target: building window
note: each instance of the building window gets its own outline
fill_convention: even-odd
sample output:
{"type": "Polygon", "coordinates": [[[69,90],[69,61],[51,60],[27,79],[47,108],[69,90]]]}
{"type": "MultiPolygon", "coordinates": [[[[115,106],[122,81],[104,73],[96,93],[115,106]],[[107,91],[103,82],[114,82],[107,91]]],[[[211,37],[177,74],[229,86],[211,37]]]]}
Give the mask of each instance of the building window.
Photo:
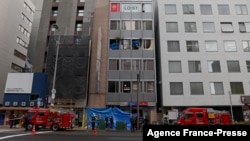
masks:
{"type": "Polygon", "coordinates": [[[247,15],[248,13],[247,6],[245,5],[235,5],[236,13],[238,15],[247,15]]]}
{"type": "Polygon", "coordinates": [[[84,7],[78,7],[77,12],[77,16],[84,16],[84,7]]]}
{"type": "Polygon", "coordinates": [[[120,39],[110,39],[110,43],[109,48],[112,50],[119,50],[120,39]]]}
{"type": "Polygon", "coordinates": [[[188,61],[189,71],[189,73],[200,73],[201,71],[201,65],[200,61],[188,61]]]}
{"type": "Polygon", "coordinates": [[[242,41],[243,48],[244,52],[250,52],[250,40],[244,40],[246,41],[242,41]]]}
{"type": "Polygon", "coordinates": [[[180,52],[180,48],[179,41],[167,41],[168,52],[180,52]]]}
{"type": "Polygon", "coordinates": [[[200,5],[200,10],[202,15],[212,15],[212,9],[211,5],[200,5]]]}
{"type": "Polygon", "coordinates": [[[118,21],[114,20],[110,22],[110,29],[113,30],[120,30],[120,21],[118,21]]]}
{"type": "Polygon", "coordinates": [[[190,82],[190,85],[191,95],[200,95],[204,94],[203,85],[203,83],[201,82],[190,82]]]}
{"type": "Polygon", "coordinates": [[[169,61],[169,73],[181,73],[182,72],[181,61],[169,61]]]}
{"type": "Polygon", "coordinates": [[[223,83],[221,82],[210,82],[210,90],[212,95],[219,95],[224,94],[224,92],[223,83]]]}
{"type": "Polygon", "coordinates": [[[53,7],[51,13],[52,16],[57,16],[58,14],[58,7],[53,7]]]}
{"type": "Polygon", "coordinates": [[[152,21],[143,21],[143,30],[152,30],[152,21]]]}
{"type": "Polygon", "coordinates": [[[165,4],[165,14],[177,14],[176,5],[174,4],[165,4]]]}
{"type": "Polygon", "coordinates": [[[83,24],[78,22],[76,24],[76,29],[74,30],[78,31],[82,31],[83,29],[83,24]]]}
{"type": "Polygon", "coordinates": [[[194,22],[186,22],[184,23],[185,27],[185,32],[197,32],[196,23],[194,22]]]}
{"type": "Polygon", "coordinates": [[[142,40],[140,39],[132,39],[132,48],[133,50],[137,50],[141,48],[142,46],[142,40]]]}
{"type": "Polygon", "coordinates": [[[108,92],[111,93],[118,93],[119,91],[119,82],[115,81],[109,81],[108,84],[108,92]]]}
{"type": "Polygon", "coordinates": [[[125,82],[121,82],[122,90],[123,93],[130,93],[131,91],[131,85],[130,81],[123,81],[125,82]]]}
{"type": "Polygon", "coordinates": [[[230,33],[234,32],[233,26],[231,22],[223,22],[219,23],[221,24],[221,32],[226,33],[230,33]]]}
{"type": "Polygon", "coordinates": [[[194,7],[193,5],[189,4],[187,5],[182,5],[183,9],[183,14],[195,14],[194,7]]]}
{"type": "Polygon", "coordinates": [[[241,82],[230,82],[231,92],[233,94],[244,94],[244,92],[243,83],[241,82]]]}
{"type": "Polygon", "coordinates": [[[213,22],[204,22],[202,23],[203,27],[203,32],[206,33],[214,33],[215,31],[215,27],[213,22]]]}
{"type": "Polygon", "coordinates": [[[218,50],[217,41],[205,41],[205,47],[207,52],[217,52],[218,50]]]}
{"type": "Polygon", "coordinates": [[[131,44],[129,39],[123,39],[125,40],[121,40],[120,49],[127,50],[131,49],[131,44]]]}
{"type": "Polygon", "coordinates": [[[147,93],[154,93],[155,92],[155,88],[154,83],[153,81],[147,81],[149,82],[145,82],[145,90],[143,90],[147,93]]]}
{"type": "Polygon", "coordinates": [[[239,22],[239,29],[241,33],[243,33],[250,32],[250,23],[248,22],[249,23],[245,22],[239,22]]]}
{"type": "Polygon", "coordinates": [[[136,70],[134,71],[138,70],[141,70],[141,61],[139,60],[132,60],[132,70],[136,70]]]}
{"type": "Polygon", "coordinates": [[[224,41],[224,45],[225,51],[232,52],[236,52],[237,51],[236,42],[234,41],[224,41]]]}
{"type": "Polygon", "coordinates": [[[26,56],[24,55],[20,52],[16,50],[14,50],[14,56],[15,56],[24,61],[26,60],[26,56]]]}
{"type": "Polygon", "coordinates": [[[230,14],[229,5],[218,5],[218,9],[219,15],[229,15],[230,14]]]}
{"type": "Polygon", "coordinates": [[[154,71],[154,61],[152,60],[144,60],[143,62],[143,66],[145,71],[154,71]]]}
{"type": "Polygon", "coordinates": [[[119,70],[119,60],[111,59],[113,60],[109,60],[109,70],[119,70]]]}
{"type": "Polygon", "coordinates": [[[122,21],[122,30],[141,30],[141,21],[122,21]]]}
{"type": "Polygon", "coordinates": [[[131,60],[121,60],[121,70],[131,70],[131,60]]]}
{"type": "Polygon", "coordinates": [[[177,22],[166,22],[166,32],[178,32],[178,26],[177,22]]]}
{"type": "Polygon", "coordinates": [[[152,12],[152,4],[144,3],[142,5],[142,12],[152,12]]]}
{"type": "Polygon", "coordinates": [[[170,94],[173,95],[183,95],[183,83],[181,82],[170,82],[170,94]]]}
{"type": "Polygon", "coordinates": [[[210,73],[221,72],[220,61],[209,60],[208,63],[208,72],[210,73]]]}
{"type": "MultiPolygon", "coordinates": [[[[132,93],[137,93],[138,91],[138,81],[133,81],[132,84],[132,93]]],[[[140,90],[139,89],[140,93],[142,91],[142,87],[141,82],[139,82],[140,90]]]]}
{"type": "Polygon", "coordinates": [[[250,60],[248,60],[247,62],[246,60],[247,71],[250,72],[250,60]]]}
{"type": "Polygon", "coordinates": [[[55,3],[59,3],[61,1],[59,0],[54,0],[55,3]]]}
{"type": "Polygon", "coordinates": [[[227,61],[228,72],[240,72],[240,66],[239,61],[227,61]]]}
{"type": "Polygon", "coordinates": [[[187,52],[199,52],[199,48],[198,41],[186,41],[187,52]]]}

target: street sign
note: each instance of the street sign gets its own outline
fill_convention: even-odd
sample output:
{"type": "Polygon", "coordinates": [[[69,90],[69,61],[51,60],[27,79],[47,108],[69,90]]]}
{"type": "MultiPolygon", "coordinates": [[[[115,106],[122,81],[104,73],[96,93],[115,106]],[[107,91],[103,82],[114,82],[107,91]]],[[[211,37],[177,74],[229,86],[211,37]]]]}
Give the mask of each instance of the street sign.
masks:
{"type": "Polygon", "coordinates": [[[52,89],[51,92],[52,94],[56,94],[56,89],[52,89]]]}

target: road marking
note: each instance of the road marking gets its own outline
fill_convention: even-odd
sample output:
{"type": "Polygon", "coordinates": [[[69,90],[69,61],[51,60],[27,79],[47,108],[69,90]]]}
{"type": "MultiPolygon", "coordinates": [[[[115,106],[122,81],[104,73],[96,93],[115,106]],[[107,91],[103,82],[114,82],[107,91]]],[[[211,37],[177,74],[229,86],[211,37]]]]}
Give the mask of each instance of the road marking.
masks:
{"type": "MultiPolygon", "coordinates": [[[[11,138],[21,136],[29,135],[33,135],[33,133],[24,133],[26,134],[22,134],[10,135],[2,137],[0,137],[0,140],[7,139],[7,138],[11,138]]],[[[45,131],[43,132],[37,132],[34,134],[40,134],[52,132],[54,131],[45,131]]]]}

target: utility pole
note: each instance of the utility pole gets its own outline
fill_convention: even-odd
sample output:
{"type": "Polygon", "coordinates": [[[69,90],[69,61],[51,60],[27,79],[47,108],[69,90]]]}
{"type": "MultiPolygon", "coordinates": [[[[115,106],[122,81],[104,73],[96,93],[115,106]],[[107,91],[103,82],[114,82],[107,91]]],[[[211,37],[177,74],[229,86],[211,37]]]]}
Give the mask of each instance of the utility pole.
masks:
{"type": "Polygon", "coordinates": [[[230,108],[231,112],[232,123],[234,123],[234,119],[233,110],[232,104],[231,91],[227,92],[229,93],[230,104],[230,108]]]}
{"type": "Polygon", "coordinates": [[[53,25],[58,32],[58,40],[56,42],[56,53],[55,64],[53,77],[53,81],[51,93],[52,93],[51,98],[52,98],[51,102],[51,106],[54,106],[55,98],[56,91],[55,87],[56,79],[57,67],[58,61],[58,57],[60,45],[60,34],[58,25],[55,24],[53,25]]]}
{"type": "Polygon", "coordinates": [[[140,71],[137,75],[137,131],[139,128],[139,98],[140,84],[140,71]]]}

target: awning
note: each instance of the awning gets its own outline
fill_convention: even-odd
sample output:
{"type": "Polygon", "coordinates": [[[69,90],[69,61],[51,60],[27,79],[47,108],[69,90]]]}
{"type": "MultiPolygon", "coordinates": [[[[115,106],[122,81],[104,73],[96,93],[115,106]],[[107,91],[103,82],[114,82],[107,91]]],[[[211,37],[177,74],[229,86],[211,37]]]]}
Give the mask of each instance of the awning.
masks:
{"type": "Polygon", "coordinates": [[[29,107],[0,107],[0,111],[7,110],[29,110],[31,108],[29,107]]]}

